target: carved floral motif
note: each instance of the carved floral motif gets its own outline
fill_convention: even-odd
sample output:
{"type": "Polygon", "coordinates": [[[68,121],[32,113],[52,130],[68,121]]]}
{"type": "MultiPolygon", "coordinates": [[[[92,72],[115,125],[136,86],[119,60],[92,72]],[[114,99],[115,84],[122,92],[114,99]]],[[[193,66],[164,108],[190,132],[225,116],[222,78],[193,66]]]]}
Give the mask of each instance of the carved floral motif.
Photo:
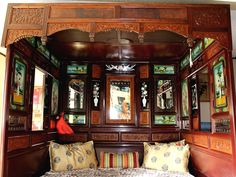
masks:
{"type": "Polygon", "coordinates": [[[25,30],[15,29],[11,29],[13,30],[8,30],[7,33],[7,37],[6,46],[13,43],[14,42],[16,42],[23,38],[35,36],[42,36],[42,31],[40,30],[25,30]]]}
{"type": "Polygon", "coordinates": [[[179,139],[179,134],[177,133],[153,133],[152,136],[152,141],[175,141],[179,139]]]}
{"type": "Polygon", "coordinates": [[[97,141],[118,141],[118,134],[116,133],[92,133],[91,136],[92,140],[97,141]]]}
{"type": "Polygon", "coordinates": [[[149,134],[137,134],[123,133],[121,139],[122,137],[122,141],[149,141],[149,134]]]}
{"type": "Polygon", "coordinates": [[[230,42],[232,40],[229,40],[228,33],[226,32],[194,32],[192,33],[193,37],[198,38],[202,38],[206,37],[216,39],[218,41],[224,46],[230,49],[232,48],[230,42]]]}
{"type": "Polygon", "coordinates": [[[202,28],[206,27],[210,28],[221,27],[227,27],[227,20],[228,18],[227,13],[227,9],[217,8],[211,8],[213,9],[205,8],[198,9],[200,8],[196,9],[193,9],[193,27],[197,27],[202,28]]]}
{"type": "Polygon", "coordinates": [[[42,8],[15,8],[14,10],[13,8],[11,23],[14,24],[33,24],[42,25],[43,23],[43,19],[44,9],[42,8]]]}
{"type": "Polygon", "coordinates": [[[159,30],[165,30],[174,32],[184,36],[188,36],[188,25],[184,24],[165,24],[149,23],[145,23],[144,26],[144,32],[151,32],[159,30]]]}
{"type": "Polygon", "coordinates": [[[48,27],[47,31],[47,35],[50,35],[56,32],[68,29],[78,29],[85,32],[90,32],[90,25],[91,27],[90,23],[54,23],[56,24],[52,23],[54,24],[49,24],[48,27]]]}
{"type": "Polygon", "coordinates": [[[117,30],[132,32],[134,32],[138,33],[139,31],[139,23],[97,23],[96,26],[96,32],[107,31],[114,29],[117,30]]]}
{"type": "Polygon", "coordinates": [[[232,150],[231,141],[228,139],[224,139],[212,137],[210,139],[211,149],[223,152],[230,154],[232,154],[232,150]]]}

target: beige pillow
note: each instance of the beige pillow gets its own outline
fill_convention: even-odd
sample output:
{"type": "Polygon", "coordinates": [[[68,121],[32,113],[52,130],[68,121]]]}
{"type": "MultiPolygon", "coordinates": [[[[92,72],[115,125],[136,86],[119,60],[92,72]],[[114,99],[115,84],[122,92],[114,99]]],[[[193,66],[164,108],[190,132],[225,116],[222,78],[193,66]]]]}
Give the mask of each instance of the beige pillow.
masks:
{"type": "Polygon", "coordinates": [[[182,140],[173,142],[165,143],[163,143],[155,142],[155,145],[161,145],[166,144],[170,146],[184,146],[185,144],[185,139],[182,140]]]}
{"type": "Polygon", "coordinates": [[[54,171],[64,171],[77,169],[88,168],[96,168],[98,163],[96,158],[95,151],[93,145],[93,141],[88,141],[90,142],[82,143],[76,143],[63,145],[53,142],[51,142],[49,146],[50,162],[51,170],[54,171]]]}
{"type": "Polygon", "coordinates": [[[181,146],[168,146],[167,144],[157,145],[151,145],[147,143],[144,143],[144,158],[142,167],[144,168],[155,169],[165,171],[173,171],[184,172],[188,172],[188,164],[190,152],[189,151],[189,145],[181,146]]]}

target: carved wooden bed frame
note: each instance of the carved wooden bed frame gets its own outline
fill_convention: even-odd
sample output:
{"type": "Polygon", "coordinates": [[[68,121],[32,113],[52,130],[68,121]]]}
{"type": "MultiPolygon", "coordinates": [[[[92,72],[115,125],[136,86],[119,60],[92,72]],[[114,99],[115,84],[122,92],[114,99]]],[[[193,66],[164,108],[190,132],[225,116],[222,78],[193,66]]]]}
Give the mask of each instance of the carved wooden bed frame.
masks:
{"type": "MultiPolygon", "coordinates": [[[[193,164],[192,168],[197,176],[221,176],[229,173],[228,177],[236,175],[236,167],[235,122],[234,114],[235,108],[235,99],[233,75],[233,69],[231,56],[232,46],[231,40],[230,9],[229,5],[199,5],[183,4],[181,5],[149,3],[100,3],[102,4],[88,3],[52,4],[9,4],[2,44],[7,47],[7,71],[8,75],[6,79],[9,81],[11,77],[11,56],[10,51],[15,48],[20,51],[30,56],[32,52],[21,43],[15,43],[23,38],[27,37],[38,36],[45,42],[48,36],[57,32],[68,29],[76,29],[89,33],[90,41],[93,41],[96,33],[113,29],[138,33],[140,44],[144,38],[144,33],[160,30],[165,30],[177,33],[185,37],[196,38],[202,38],[207,37],[215,39],[220,43],[221,47],[212,50],[220,50],[224,47],[227,51],[227,61],[229,96],[231,106],[228,115],[231,121],[231,133],[228,135],[214,135],[195,132],[181,132],[177,129],[167,130],[163,129],[141,128],[127,128],[126,132],[113,133],[113,127],[107,128],[111,135],[91,127],[78,130],[78,136],[72,140],[82,141],[93,140],[97,142],[96,148],[98,152],[102,149],[114,151],[138,150],[142,155],[142,146],[141,142],[146,141],[152,142],[157,141],[168,141],[180,139],[180,135],[188,141],[191,145],[191,149],[193,164]],[[216,171],[220,165],[224,170],[216,171]],[[148,9],[154,13],[145,13],[148,9]],[[166,134],[168,137],[166,140],[162,134],[166,134]],[[201,162],[208,163],[208,167],[201,162]],[[215,143],[215,149],[211,149],[215,143]]],[[[5,118],[6,124],[4,128],[6,133],[5,148],[5,155],[4,176],[12,176],[16,173],[23,176],[33,176],[35,173],[40,174],[49,168],[47,152],[48,141],[57,139],[57,132],[51,131],[18,133],[12,133],[7,131],[7,126],[9,114],[9,104],[10,82],[5,89],[6,114],[5,118]],[[36,158],[38,161],[32,164],[32,159],[36,158]]],[[[138,124],[146,126],[147,121],[150,127],[151,121],[147,118],[138,124]]]]}

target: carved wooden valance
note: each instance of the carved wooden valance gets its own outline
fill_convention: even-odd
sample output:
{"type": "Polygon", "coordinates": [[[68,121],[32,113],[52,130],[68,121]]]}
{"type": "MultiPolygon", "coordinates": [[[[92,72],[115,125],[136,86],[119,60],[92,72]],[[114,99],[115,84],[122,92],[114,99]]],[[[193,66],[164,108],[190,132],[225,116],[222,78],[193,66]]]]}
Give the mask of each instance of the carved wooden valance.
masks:
{"type": "Polygon", "coordinates": [[[145,33],[160,30],[165,30],[174,32],[186,37],[200,38],[207,37],[214,38],[227,48],[231,50],[232,46],[231,41],[230,20],[230,7],[227,5],[181,5],[149,3],[103,3],[99,4],[91,3],[49,4],[51,3],[46,4],[10,4],[9,6],[3,38],[2,45],[6,46],[15,42],[22,38],[32,36],[38,36],[45,37],[62,30],[71,29],[77,29],[89,33],[90,41],[93,41],[95,35],[99,32],[108,31],[113,29],[118,30],[138,33],[141,42],[145,33]]]}

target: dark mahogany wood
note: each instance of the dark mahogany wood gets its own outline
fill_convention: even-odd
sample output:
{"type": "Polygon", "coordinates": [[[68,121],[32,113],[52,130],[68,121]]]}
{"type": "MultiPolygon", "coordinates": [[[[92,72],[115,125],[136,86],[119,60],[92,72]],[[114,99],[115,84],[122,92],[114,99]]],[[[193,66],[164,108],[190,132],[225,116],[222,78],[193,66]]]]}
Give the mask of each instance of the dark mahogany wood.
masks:
{"type": "Polygon", "coordinates": [[[49,171],[49,158],[48,147],[46,146],[42,147],[33,148],[24,152],[18,153],[20,154],[9,155],[7,163],[9,169],[8,174],[9,177],[37,177],[43,174],[47,171],[49,171]]]}
{"type": "MultiPolygon", "coordinates": [[[[140,163],[143,156],[143,141],[152,142],[158,141],[165,142],[174,141],[184,138],[191,144],[191,158],[190,171],[197,176],[222,177],[226,175],[230,177],[236,175],[236,167],[235,122],[235,99],[232,62],[230,52],[232,48],[230,26],[230,7],[226,5],[207,5],[140,3],[86,3],[54,4],[10,4],[7,16],[2,45],[8,46],[7,87],[5,97],[5,127],[7,127],[9,115],[27,116],[27,127],[25,131],[11,131],[5,130],[4,177],[10,177],[16,174],[20,177],[37,176],[49,170],[48,147],[49,140],[56,140],[61,143],[84,142],[93,139],[98,157],[101,150],[116,152],[132,151],[136,150],[140,152],[140,163]],[[190,119],[190,130],[180,131],[181,125],[181,116],[180,81],[190,77],[205,67],[211,68],[212,63],[221,51],[225,52],[227,64],[225,74],[227,78],[227,94],[229,101],[229,110],[225,113],[212,113],[212,119],[227,116],[230,120],[230,126],[231,132],[225,135],[217,133],[212,134],[194,131],[193,126],[198,127],[194,121],[190,119]],[[76,134],[70,135],[57,135],[55,129],[50,129],[49,120],[55,121],[56,115],[51,116],[49,111],[45,116],[45,131],[31,132],[34,68],[36,65],[60,81],[60,111],[67,111],[67,82],[69,78],[86,78],[86,105],[84,110],[77,112],[86,114],[86,125],[70,125],[76,134]],[[174,77],[176,85],[175,100],[176,106],[175,108],[178,124],[173,126],[154,126],[153,122],[155,111],[154,107],[155,101],[154,79],[159,77],[153,75],[153,64],[171,64],[176,66],[176,73],[174,77]],[[107,102],[109,94],[106,88],[106,80],[108,75],[124,78],[132,76],[132,82],[134,87],[133,100],[132,124],[116,121],[107,121],[108,106],[107,102]],[[10,101],[13,56],[14,52],[20,53],[28,65],[26,91],[27,109],[23,111],[17,111],[10,109],[10,101]],[[186,39],[191,36],[196,42],[208,36],[217,40],[199,55],[192,68],[188,67],[182,70],[179,69],[180,61],[188,50],[186,39]],[[32,36],[42,37],[46,42],[46,46],[61,60],[61,69],[56,68],[41,54],[21,38],[32,36]],[[66,66],[71,63],[78,64],[88,64],[88,73],[84,76],[67,76],[66,71],[66,66]],[[105,64],[137,64],[134,72],[110,72],[105,69],[105,64]],[[92,99],[92,83],[95,79],[101,83],[100,104],[98,108],[91,107],[92,99]],[[149,104],[147,108],[141,108],[140,89],[141,80],[149,83],[149,104]]],[[[211,95],[213,90],[210,85],[211,95]]]]}

